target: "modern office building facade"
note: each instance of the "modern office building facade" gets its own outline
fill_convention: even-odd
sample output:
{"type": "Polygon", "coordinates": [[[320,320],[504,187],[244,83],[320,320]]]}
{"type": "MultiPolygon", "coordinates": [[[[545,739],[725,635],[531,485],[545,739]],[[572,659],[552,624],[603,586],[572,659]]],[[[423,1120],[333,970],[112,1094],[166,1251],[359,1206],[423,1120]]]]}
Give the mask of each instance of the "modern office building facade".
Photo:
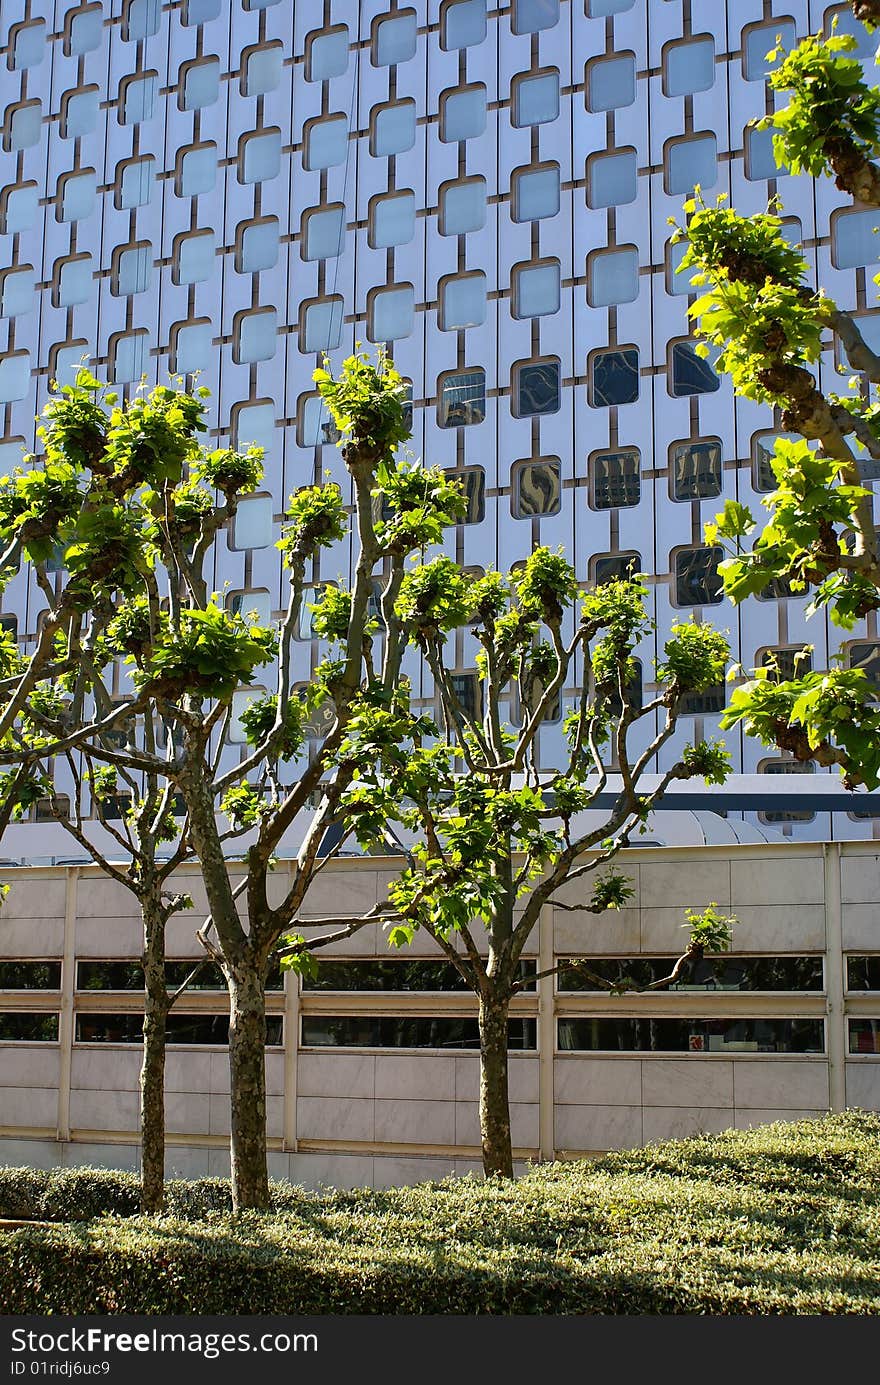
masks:
{"type": "MultiPolygon", "coordinates": [[[[773,414],[741,399],[694,353],[688,327],[689,283],[678,275],[669,224],[695,183],[750,213],[777,193],[818,283],[862,314],[868,339],[877,331],[871,266],[880,256],[872,213],[846,206],[831,184],[778,175],[766,136],[749,125],[771,107],[766,52],[840,18],[869,62],[873,48],[845,5],[806,0],[517,0],[172,0],[4,0],[0,9],[0,470],[10,469],[30,447],[51,380],[68,381],[80,361],[126,392],[176,373],[209,385],[211,437],[266,447],[266,483],[218,543],[213,582],[230,599],[271,618],[286,604],[276,537],[287,494],[324,476],[347,480],[311,375],[326,350],[335,362],[356,343],[387,344],[412,389],[413,451],[463,477],[469,512],[448,543],[465,565],[510,567],[537,542],[564,546],[584,584],[633,567],[647,573],[658,630],[640,653],[644,690],[650,692],[653,658],[671,622],[694,615],[730,627],[734,658],[748,666],[811,642],[819,665],[837,653],[874,671],[878,663],[876,618],[846,638],[806,613],[804,597],[752,601],[741,613],[723,603],[702,527],[728,495],[758,507],[768,484],[773,414]]],[[[798,808],[793,802],[744,813],[747,823],[816,838],[872,836],[873,819],[798,808]]],[[[0,616],[32,648],[44,601],[26,571],[3,592],[0,616]]],[[[724,687],[693,701],[668,751],[716,730],[724,687]]],[[[728,737],[738,775],[788,772],[786,760],[736,736],[728,737]]],[[[346,576],[350,554],[345,545],[323,557],[315,582],[346,576]]],[[[306,681],[317,653],[306,629],[297,649],[297,677],[306,681]]],[[[466,694],[474,653],[460,637],[454,658],[466,694]]],[[[52,854],[37,828],[15,856],[52,854]]],[[[542,732],[541,757],[552,766],[561,733],[542,732]]]]}

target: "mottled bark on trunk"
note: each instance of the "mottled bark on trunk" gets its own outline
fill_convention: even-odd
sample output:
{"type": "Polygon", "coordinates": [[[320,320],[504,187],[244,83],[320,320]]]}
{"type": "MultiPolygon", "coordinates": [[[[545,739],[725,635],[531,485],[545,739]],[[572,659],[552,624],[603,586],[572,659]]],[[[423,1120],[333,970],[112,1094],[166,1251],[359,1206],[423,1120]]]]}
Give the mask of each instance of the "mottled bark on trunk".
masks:
{"type": "Polygon", "coordinates": [[[145,1213],[160,1213],[164,1204],[165,1129],[164,1099],[167,1001],[165,970],[164,921],[156,909],[145,903],[143,909],[144,933],[144,949],[145,1007],[143,1033],[143,1060],[140,1078],[142,1170],[141,1207],[145,1213]]]}
{"type": "Polygon", "coordinates": [[[265,1042],[266,1038],[265,984],[262,972],[255,966],[243,965],[230,972],[229,981],[230,1007],[229,1049],[231,1104],[231,1161],[233,1208],[236,1212],[250,1208],[266,1208],[269,1204],[266,1134],[265,1042]]]}
{"type": "Polygon", "coordinates": [[[513,1178],[513,1166],[508,1089],[508,1001],[504,999],[487,999],[483,997],[480,1002],[479,1019],[480,1047],[480,1124],[484,1173],[488,1176],[495,1174],[508,1178],[513,1178]]]}

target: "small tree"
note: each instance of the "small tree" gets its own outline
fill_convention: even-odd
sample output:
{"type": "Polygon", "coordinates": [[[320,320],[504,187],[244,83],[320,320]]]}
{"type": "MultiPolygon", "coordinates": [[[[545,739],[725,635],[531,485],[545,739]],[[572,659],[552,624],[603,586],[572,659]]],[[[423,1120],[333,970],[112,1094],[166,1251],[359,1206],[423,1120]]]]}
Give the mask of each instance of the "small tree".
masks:
{"type": "MultiPolygon", "coordinates": [[[[675,730],[683,698],[723,681],[729,654],[726,638],[704,624],[675,625],[656,669],[661,691],[643,706],[633,690],[634,652],[652,627],[645,610],[646,589],[639,580],[616,581],[584,593],[564,555],[540,547],[509,577],[491,571],[476,583],[446,556],[407,572],[394,605],[394,617],[431,669],[442,712],[442,728],[394,707],[363,706],[350,718],[337,755],[359,775],[341,801],[345,817],[365,847],[383,840],[394,822],[416,838],[403,873],[388,891],[395,916],[388,920],[390,944],[404,946],[423,927],[479,998],[481,1140],[485,1172],[510,1177],[513,1171],[508,1098],[508,1021],[511,998],[522,988],[520,959],[546,904],[584,914],[620,907],[631,892],[624,876],[599,870],[627,844],[673,781],[700,777],[720,785],[728,770],[728,756],[719,744],[688,745],[648,792],[641,785],[675,730]],[[470,630],[476,641],[481,706],[470,706],[457,694],[447,663],[446,638],[456,630],[470,630]],[[539,735],[553,717],[563,689],[576,680],[583,690],[564,722],[567,750],[561,770],[540,769],[539,735]],[[581,905],[559,901],[563,885],[594,877],[581,905]],[[513,696],[521,707],[521,727],[514,729],[503,709],[513,696]],[[619,777],[611,808],[597,811],[614,772],[619,777]],[[591,808],[600,822],[589,825],[591,808]]],[[[711,942],[720,941],[706,917],[691,932],[691,940],[666,985],[711,942]]]]}
{"type": "MultiPolygon", "coordinates": [[[[824,609],[843,631],[880,607],[880,555],[871,488],[865,484],[863,462],[880,465],[880,357],[867,345],[855,317],[809,286],[803,252],[785,239],[777,205],[764,215],[743,217],[722,204],[706,207],[698,196],[686,204],[687,224],[677,235],[689,242],[680,268],[699,271],[694,280],[708,289],[690,309],[699,333],[720,351],[716,368],[730,374],[736,394],[777,409],[782,429],[799,437],[777,440],[772,465],[777,488],[763,500],[771,516],[762,529],[748,507],[731,500],[707,531],[707,541],[727,544],[728,556],[719,566],[726,592],[736,604],[761,591],[812,592],[808,615],[824,609]],[[856,373],[841,393],[819,388],[816,369],[830,336],[856,373]]],[[[796,173],[834,176],[838,188],[867,205],[880,208],[880,91],[865,81],[854,37],[835,34],[809,37],[783,59],[769,77],[774,90],[790,93],[788,105],[758,122],[759,128],[773,128],[776,162],[796,173]]],[[[874,686],[861,668],[809,669],[804,662],[789,677],[772,667],[757,670],[733,692],[721,726],[742,725],[746,732],[791,753],[795,760],[840,766],[847,786],[880,784],[880,719],[874,686]]],[[[855,0],[852,12],[872,30],[880,26],[880,7],[875,0],[855,0]]]]}

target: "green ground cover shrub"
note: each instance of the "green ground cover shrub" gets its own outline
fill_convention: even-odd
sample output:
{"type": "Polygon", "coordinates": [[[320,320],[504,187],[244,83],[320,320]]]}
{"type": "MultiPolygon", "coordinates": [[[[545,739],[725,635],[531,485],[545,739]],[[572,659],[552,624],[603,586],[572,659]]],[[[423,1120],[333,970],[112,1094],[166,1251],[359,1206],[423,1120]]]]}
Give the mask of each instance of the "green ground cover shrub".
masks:
{"type": "Polygon", "coordinates": [[[877,1314],[880,1305],[880,1115],[851,1112],[815,1120],[669,1142],[590,1161],[537,1166],[515,1183],[462,1179],[389,1190],[307,1192],[284,1184],[273,1185],[274,1212],[231,1217],[228,1184],[219,1179],[169,1184],[169,1215],[156,1219],[137,1216],[135,1176],[94,1170],[0,1170],[0,1214],[89,1218],[0,1233],[0,1299],[7,1313],[540,1313],[877,1314]],[[103,1185],[105,1214],[96,1216],[103,1185]]]}

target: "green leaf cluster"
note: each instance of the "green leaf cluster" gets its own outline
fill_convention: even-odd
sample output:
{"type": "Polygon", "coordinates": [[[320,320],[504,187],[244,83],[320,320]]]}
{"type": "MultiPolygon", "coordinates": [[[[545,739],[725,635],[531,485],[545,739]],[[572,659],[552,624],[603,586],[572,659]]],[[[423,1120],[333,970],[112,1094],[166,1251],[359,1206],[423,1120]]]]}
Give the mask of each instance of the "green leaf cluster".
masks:
{"type": "Polygon", "coordinates": [[[344,360],[339,377],[333,377],[327,358],[324,366],[312,373],[317,387],[345,444],[352,444],[372,461],[388,456],[410,436],[407,407],[409,388],[385,353],[379,350],[374,364],[365,353],[357,351],[344,360]]]}

